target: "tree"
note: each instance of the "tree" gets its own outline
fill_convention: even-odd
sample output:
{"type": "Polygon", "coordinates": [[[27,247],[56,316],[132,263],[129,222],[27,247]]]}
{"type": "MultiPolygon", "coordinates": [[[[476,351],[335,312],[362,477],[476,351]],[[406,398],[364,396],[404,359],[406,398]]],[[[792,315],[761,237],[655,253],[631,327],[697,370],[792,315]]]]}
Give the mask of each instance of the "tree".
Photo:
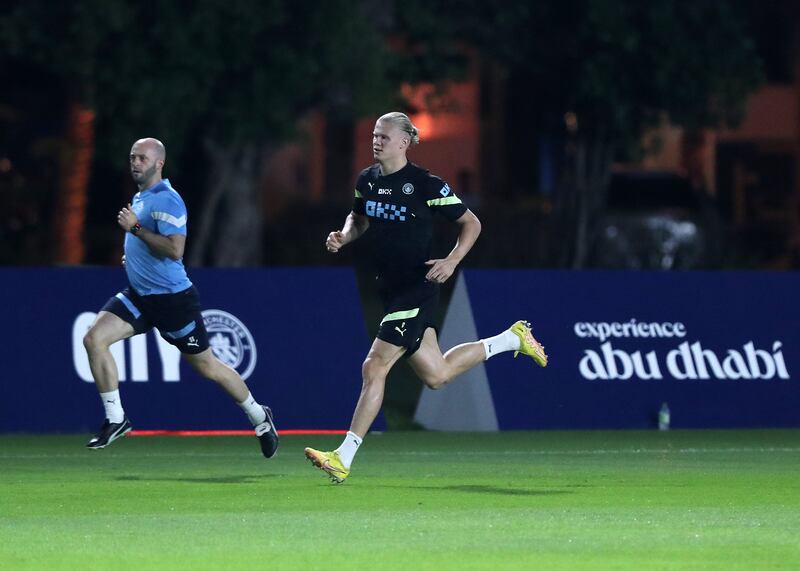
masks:
{"type": "MultiPolygon", "coordinates": [[[[513,100],[507,121],[522,138],[507,145],[531,154],[537,137],[560,142],[562,179],[555,202],[561,218],[558,241],[562,246],[560,264],[580,268],[586,260],[590,224],[603,203],[609,168],[616,153],[637,148],[645,131],[668,118],[672,123],[692,129],[736,123],[742,117],[747,97],[762,79],[761,63],[746,29],[740,4],[734,0],[699,0],[695,2],[620,0],[507,0],[491,4],[475,1],[460,2],[457,10],[443,4],[427,9],[429,16],[417,19],[418,10],[427,11],[424,0],[406,0],[411,33],[430,50],[442,52],[458,42],[476,48],[482,59],[502,68],[513,100]]],[[[529,155],[523,164],[536,164],[529,155]]]]}
{"type": "Polygon", "coordinates": [[[52,74],[62,80],[68,100],[65,143],[61,151],[61,182],[55,203],[53,219],[53,262],[70,264],[81,263],[85,251],[82,235],[84,225],[89,179],[95,144],[95,75],[102,62],[102,55],[108,49],[111,38],[126,27],[129,16],[124,4],[99,0],[69,3],[55,3],[39,0],[7,3],[0,24],[0,62],[14,61],[24,63],[40,73],[52,74]]]}
{"type": "MultiPolygon", "coordinates": [[[[282,0],[239,0],[235,2],[207,0],[193,3],[188,15],[172,1],[157,2],[158,16],[144,34],[122,38],[123,47],[115,50],[116,61],[109,64],[115,75],[135,77],[135,81],[110,82],[99,107],[110,111],[103,123],[112,141],[138,130],[166,134],[168,148],[179,153],[189,137],[201,137],[204,156],[199,158],[208,169],[204,204],[195,220],[189,263],[236,266],[259,264],[261,259],[262,211],[261,168],[275,148],[293,136],[299,119],[307,110],[333,102],[362,112],[389,90],[384,63],[385,47],[359,4],[340,0],[299,3],[282,0]],[[132,53],[149,63],[146,72],[138,68],[132,53]]],[[[140,19],[152,10],[141,8],[140,19]]]]}
{"type": "Polygon", "coordinates": [[[398,100],[397,87],[403,82],[431,81],[439,83],[465,75],[470,52],[503,71],[510,95],[509,135],[521,137],[508,144],[507,159],[533,164],[531,139],[557,141],[563,166],[557,200],[563,264],[579,268],[585,261],[590,223],[604,199],[604,185],[614,153],[637,146],[643,132],[666,116],[674,123],[696,129],[736,121],[762,73],[735,0],[699,0],[695,2],[620,0],[504,0],[489,4],[475,0],[434,3],[416,0],[385,4],[373,1],[199,0],[189,3],[164,0],[136,4],[119,0],[85,0],[55,5],[45,0],[18,0],[4,5],[0,26],[0,58],[25,62],[63,78],[76,112],[67,149],[85,160],[65,162],[78,172],[66,170],[61,192],[67,223],[57,240],[76,252],[74,229],[81,227],[80,212],[85,206],[88,155],[118,165],[135,136],[152,135],[164,139],[171,158],[196,147],[199,167],[208,171],[204,207],[195,216],[190,262],[235,265],[258,264],[261,230],[260,181],[263,158],[294,134],[298,118],[311,109],[322,109],[341,126],[398,100]],[[94,137],[104,142],[94,149],[94,137]]]}
{"type": "MultiPolygon", "coordinates": [[[[360,3],[332,0],[300,3],[287,0],[200,0],[190,3],[160,0],[148,3],[88,0],[55,6],[45,0],[17,1],[7,10],[0,47],[1,56],[49,70],[75,86],[75,101],[80,107],[74,137],[68,137],[67,151],[82,158],[65,163],[80,166],[79,184],[64,184],[61,192],[63,208],[73,204],[68,224],[59,232],[56,244],[63,243],[68,229],[81,230],[94,132],[103,142],[94,159],[119,164],[136,136],[156,135],[165,141],[171,158],[180,155],[192,137],[201,137],[199,164],[208,169],[206,199],[193,234],[192,261],[224,265],[258,264],[261,239],[260,170],[264,156],[293,135],[299,117],[313,107],[331,105],[354,114],[366,112],[391,92],[388,70],[391,62],[381,36],[360,3]]],[[[80,250],[72,233],[69,250],[80,250]]],[[[80,262],[80,254],[63,261],[80,262]]],[[[66,178],[75,179],[66,168],[66,178]]]]}

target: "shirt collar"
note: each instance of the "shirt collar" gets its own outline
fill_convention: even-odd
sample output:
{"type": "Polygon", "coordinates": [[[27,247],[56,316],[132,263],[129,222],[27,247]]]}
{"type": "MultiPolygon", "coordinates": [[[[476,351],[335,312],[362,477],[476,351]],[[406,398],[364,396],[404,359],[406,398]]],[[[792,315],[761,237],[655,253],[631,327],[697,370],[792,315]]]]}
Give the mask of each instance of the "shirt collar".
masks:
{"type": "Polygon", "coordinates": [[[165,190],[172,190],[171,184],[168,178],[164,178],[156,184],[148,188],[141,191],[142,193],[149,192],[156,193],[165,190]]]}

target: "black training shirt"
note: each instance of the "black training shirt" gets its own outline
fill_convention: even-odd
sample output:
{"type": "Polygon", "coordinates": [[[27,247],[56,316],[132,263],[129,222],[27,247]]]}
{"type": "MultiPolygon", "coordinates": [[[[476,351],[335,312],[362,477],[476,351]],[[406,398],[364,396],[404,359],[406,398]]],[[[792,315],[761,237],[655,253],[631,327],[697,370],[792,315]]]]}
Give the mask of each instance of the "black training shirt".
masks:
{"type": "Polygon", "coordinates": [[[451,221],[455,221],[465,213],[467,208],[442,179],[409,161],[401,170],[386,176],[380,175],[380,166],[376,164],[362,171],[357,179],[353,209],[354,213],[367,216],[370,224],[368,231],[363,237],[369,244],[373,262],[380,277],[389,285],[400,286],[410,284],[424,277],[429,268],[424,263],[430,259],[434,212],[438,212],[451,221]]]}

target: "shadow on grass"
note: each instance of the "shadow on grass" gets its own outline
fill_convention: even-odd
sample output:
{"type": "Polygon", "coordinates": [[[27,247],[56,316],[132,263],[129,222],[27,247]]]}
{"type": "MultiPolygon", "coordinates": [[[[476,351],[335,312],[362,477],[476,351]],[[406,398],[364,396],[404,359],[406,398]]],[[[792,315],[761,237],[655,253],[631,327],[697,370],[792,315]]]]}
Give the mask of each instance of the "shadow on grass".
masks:
{"type": "Polygon", "coordinates": [[[568,494],[573,492],[562,490],[538,490],[518,488],[509,488],[487,485],[458,485],[454,486],[445,486],[444,489],[448,490],[475,493],[480,493],[506,495],[519,496],[542,496],[568,494]]]}
{"type": "Polygon", "coordinates": [[[198,477],[145,477],[130,475],[119,476],[115,478],[118,481],[148,481],[171,482],[198,483],[205,484],[209,483],[228,484],[244,484],[257,483],[265,479],[278,476],[274,474],[260,474],[258,475],[240,475],[220,476],[198,477]]]}
{"type": "Polygon", "coordinates": [[[401,486],[405,489],[441,491],[452,491],[473,493],[520,496],[543,496],[569,494],[576,493],[572,491],[562,490],[539,490],[520,488],[514,488],[486,485],[453,485],[449,486],[401,486]]]}

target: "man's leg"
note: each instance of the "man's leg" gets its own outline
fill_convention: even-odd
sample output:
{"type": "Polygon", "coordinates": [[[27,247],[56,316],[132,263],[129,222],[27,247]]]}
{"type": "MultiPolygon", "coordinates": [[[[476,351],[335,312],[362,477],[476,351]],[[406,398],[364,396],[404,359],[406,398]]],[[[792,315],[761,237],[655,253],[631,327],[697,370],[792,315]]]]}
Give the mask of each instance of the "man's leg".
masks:
{"type": "Polygon", "coordinates": [[[131,425],[124,413],[118,388],[118,372],[116,363],[109,349],[113,343],[130,337],[135,334],[133,326],[114,314],[107,311],[100,311],[91,327],[83,339],[93,377],[105,410],[106,418],[98,433],[86,445],[92,449],[101,449],[131,430],[131,425]]]}
{"type": "Polygon", "coordinates": [[[458,345],[452,348],[443,355],[439,346],[436,331],[432,328],[426,328],[420,346],[408,360],[409,364],[422,381],[431,389],[437,389],[443,387],[457,376],[482,362],[486,359],[486,353],[482,340],[458,345]]]}
{"type": "Polygon", "coordinates": [[[456,377],[480,363],[500,353],[511,351],[531,356],[542,367],[546,366],[547,358],[543,347],[533,336],[527,323],[519,320],[509,328],[496,336],[455,346],[442,355],[434,328],[426,329],[419,349],[409,357],[409,363],[420,378],[430,389],[442,388],[456,377]]]}
{"type": "Polygon", "coordinates": [[[331,452],[324,452],[309,448],[305,448],[305,455],[313,464],[327,473],[335,483],[341,483],[347,478],[354,457],[362,441],[380,410],[384,396],[386,376],[406,349],[376,338],[362,366],[362,390],[353,417],[349,431],[339,448],[331,452]]]}
{"type": "Polygon", "coordinates": [[[278,435],[273,422],[271,409],[258,403],[251,394],[246,384],[237,371],[218,360],[214,355],[212,349],[208,348],[197,354],[181,353],[188,363],[204,377],[217,383],[229,396],[235,400],[244,411],[253,425],[260,442],[263,455],[268,458],[272,457],[277,452],[278,444],[278,435]]]}
{"type": "Polygon", "coordinates": [[[182,355],[189,364],[202,376],[217,383],[228,395],[239,403],[245,400],[249,394],[249,389],[237,371],[218,360],[214,355],[212,349],[208,348],[197,354],[182,353],[182,355]]]}
{"type": "Polygon", "coordinates": [[[396,346],[376,338],[362,366],[362,390],[351,422],[350,431],[363,439],[376,417],[381,407],[384,394],[386,377],[393,366],[406,350],[405,348],[396,346]]]}
{"type": "Polygon", "coordinates": [[[103,393],[118,390],[118,372],[116,363],[109,349],[113,343],[133,336],[135,332],[133,326],[114,314],[106,311],[100,311],[95,320],[83,339],[93,377],[99,392],[103,393]]]}
{"type": "Polygon", "coordinates": [[[504,352],[513,351],[529,355],[541,366],[546,366],[547,358],[543,347],[532,335],[529,327],[526,322],[518,321],[505,331],[490,338],[458,345],[442,354],[438,344],[436,332],[433,328],[426,329],[418,350],[409,357],[409,363],[420,378],[430,389],[437,389],[443,387],[459,375],[491,357],[504,352]]]}

